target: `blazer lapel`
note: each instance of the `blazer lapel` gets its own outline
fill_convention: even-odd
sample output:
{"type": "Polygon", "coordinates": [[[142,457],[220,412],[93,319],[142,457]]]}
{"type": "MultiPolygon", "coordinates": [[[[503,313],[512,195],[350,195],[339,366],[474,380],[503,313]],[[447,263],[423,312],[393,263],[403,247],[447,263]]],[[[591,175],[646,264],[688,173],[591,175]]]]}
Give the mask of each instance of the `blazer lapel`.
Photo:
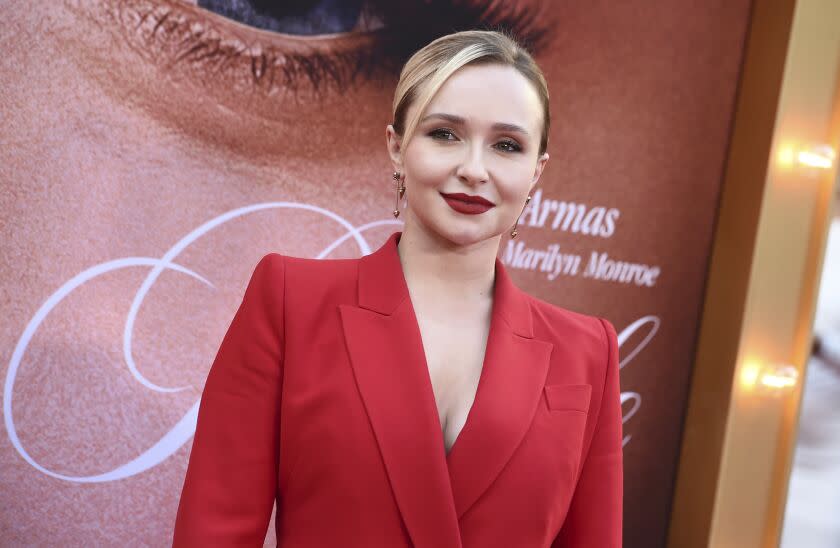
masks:
{"type": "Polygon", "coordinates": [[[513,284],[500,260],[497,259],[491,324],[482,371],[474,401],[464,426],[447,456],[448,466],[457,515],[459,520],[488,488],[506,465],[526,433],[534,417],[548,373],[550,358],[553,347],[551,343],[533,338],[532,314],[527,296],[513,284]]]}
{"type": "Polygon", "coordinates": [[[419,548],[461,547],[461,539],[447,465],[441,429],[417,322],[411,305],[396,246],[400,233],[394,233],[380,249],[359,259],[359,306],[343,305],[339,307],[347,346],[356,381],[372,426],[398,506],[413,544],[419,548]]]}
{"type": "Polygon", "coordinates": [[[514,285],[500,260],[496,258],[493,308],[487,346],[476,396],[466,422],[448,455],[445,451],[442,431],[419,330],[397,251],[400,233],[396,232],[375,252],[359,259],[358,306],[344,305],[339,306],[351,364],[401,513],[414,545],[420,547],[461,547],[458,521],[490,486],[512,456],[530,426],[545,384],[553,344],[534,338],[531,308],[526,295],[514,285]]]}

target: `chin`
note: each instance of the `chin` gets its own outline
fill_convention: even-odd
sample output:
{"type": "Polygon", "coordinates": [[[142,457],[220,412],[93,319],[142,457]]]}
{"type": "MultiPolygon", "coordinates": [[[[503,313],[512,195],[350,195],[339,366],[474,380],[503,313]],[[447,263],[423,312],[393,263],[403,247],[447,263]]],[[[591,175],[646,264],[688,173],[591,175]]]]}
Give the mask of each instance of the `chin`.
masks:
{"type": "Polygon", "coordinates": [[[463,223],[464,226],[456,226],[461,223],[454,223],[444,224],[433,227],[433,230],[440,235],[440,237],[458,246],[467,246],[480,243],[496,237],[500,234],[499,232],[480,225],[480,223],[463,223]]]}
{"type": "Polygon", "coordinates": [[[449,210],[439,211],[431,211],[427,210],[419,213],[415,209],[412,213],[413,220],[428,234],[435,236],[446,242],[459,246],[468,246],[480,243],[497,237],[505,231],[498,227],[498,219],[483,215],[469,217],[460,215],[453,215],[449,210]]]}

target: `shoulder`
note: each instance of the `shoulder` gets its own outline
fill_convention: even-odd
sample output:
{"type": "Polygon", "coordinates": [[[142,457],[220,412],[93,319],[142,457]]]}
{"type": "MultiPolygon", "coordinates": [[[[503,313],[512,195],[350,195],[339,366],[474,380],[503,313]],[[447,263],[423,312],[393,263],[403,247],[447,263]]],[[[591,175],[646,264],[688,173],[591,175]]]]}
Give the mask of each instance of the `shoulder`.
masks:
{"type": "Polygon", "coordinates": [[[285,268],[288,276],[298,280],[304,280],[311,283],[326,284],[334,283],[341,280],[350,278],[355,279],[358,269],[359,258],[337,259],[333,258],[321,259],[287,256],[282,256],[286,264],[285,268]]]}
{"type": "Polygon", "coordinates": [[[324,291],[328,292],[334,289],[355,286],[358,275],[359,258],[347,259],[319,259],[299,257],[272,252],[264,255],[256,266],[253,277],[270,284],[286,293],[293,291],[309,293],[311,297],[316,293],[324,291]]]}
{"type": "Polygon", "coordinates": [[[592,358],[603,360],[613,349],[615,338],[615,330],[612,324],[604,318],[575,311],[559,306],[525,293],[530,305],[533,319],[535,336],[554,342],[572,342],[577,349],[592,355],[592,358]]]}
{"type": "Polygon", "coordinates": [[[358,267],[359,258],[345,259],[320,259],[299,257],[281,254],[276,252],[271,252],[264,255],[257,264],[255,270],[264,270],[286,274],[300,274],[318,276],[333,276],[344,272],[355,273],[358,267]]]}

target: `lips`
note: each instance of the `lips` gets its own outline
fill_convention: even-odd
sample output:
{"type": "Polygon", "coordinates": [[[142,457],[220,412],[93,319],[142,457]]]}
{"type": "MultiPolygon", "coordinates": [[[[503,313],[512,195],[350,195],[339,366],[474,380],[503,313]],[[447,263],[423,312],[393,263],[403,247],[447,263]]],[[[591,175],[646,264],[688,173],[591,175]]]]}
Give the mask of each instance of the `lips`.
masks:
{"type": "Polygon", "coordinates": [[[440,193],[443,198],[450,207],[459,213],[473,215],[483,213],[496,206],[491,202],[478,196],[473,196],[461,193],[446,194],[440,193]]]}
{"type": "Polygon", "coordinates": [[[479,196],[474,196],[462,193],[440,193],[445,198],[470,203],[484,205],[492,208],[495,204],[479,196]]]}

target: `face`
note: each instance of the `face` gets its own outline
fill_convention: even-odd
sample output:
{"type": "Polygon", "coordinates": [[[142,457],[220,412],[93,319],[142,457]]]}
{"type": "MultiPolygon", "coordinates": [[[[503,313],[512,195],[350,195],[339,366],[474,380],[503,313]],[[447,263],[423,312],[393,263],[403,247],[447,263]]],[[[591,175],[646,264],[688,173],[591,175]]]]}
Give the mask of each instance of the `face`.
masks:
{"type": "MultiPolygon", "coordinates": [[[[385,129],[388,146],[395,170],[404,174],[407,208],[405,231],[419,230],[459,246],[469,245],[500,237],[510,230],[523,208],[527,197],[537,183],[548,159],[548,153],[538,154],[543,123],[541,102],[534,86],[513,67],[498,65],[468,65],[455,72],[442,86],[424,111],[413,135],[404,148],[399,137],[390,125],[385,129]],[[463,204],[462,199],[484,199],[484,207],[463,204]]],[[[414,116],[416,105],[408,109],[407,120],[414,116]]]]}

